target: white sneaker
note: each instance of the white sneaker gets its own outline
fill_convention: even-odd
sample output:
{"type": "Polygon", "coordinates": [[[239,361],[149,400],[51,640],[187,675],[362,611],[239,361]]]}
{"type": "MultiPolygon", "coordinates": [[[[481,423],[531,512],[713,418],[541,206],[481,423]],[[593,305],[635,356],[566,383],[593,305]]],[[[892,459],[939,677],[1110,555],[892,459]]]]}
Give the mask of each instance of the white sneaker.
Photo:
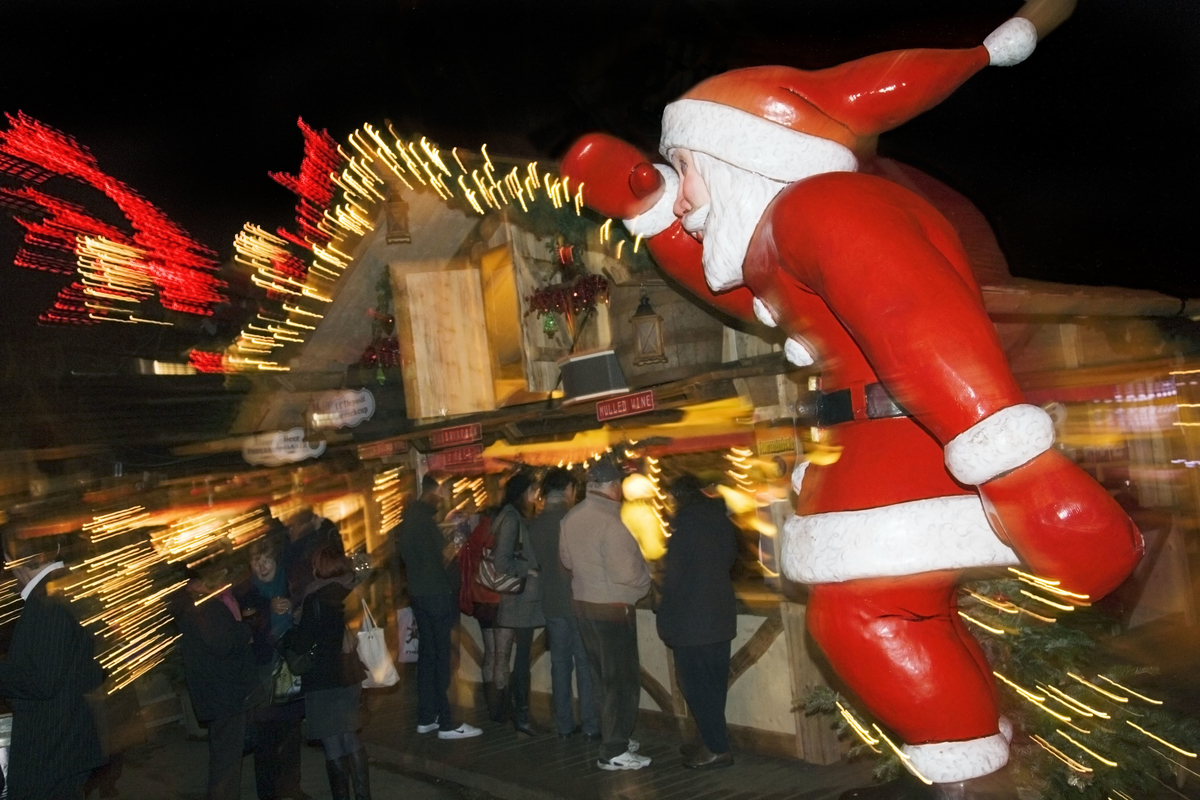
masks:
{"type": "Polygon", "coordinates": [[[417,724],[416,730],[418,734],[423,734],[435,731],[439,726],[438,720],[436,718],[431,724],[417,724]]]}
{"type": "Polygon", "coordinates": [[[625,753],[610,759],[598,759],[597,766],[602,769],[610,771],[625,770],[635,770],[640,769],[650,764],[651,760],[650,758],[627,751],[625,753]]]}
{"type": "Polygon", "coordinates": [[[445,740],[465,739],[481,735],[483,731],[479,728],[463,722],[458,728],[449,731],[441,730],[438,733],[438,738],[445,740]]]}

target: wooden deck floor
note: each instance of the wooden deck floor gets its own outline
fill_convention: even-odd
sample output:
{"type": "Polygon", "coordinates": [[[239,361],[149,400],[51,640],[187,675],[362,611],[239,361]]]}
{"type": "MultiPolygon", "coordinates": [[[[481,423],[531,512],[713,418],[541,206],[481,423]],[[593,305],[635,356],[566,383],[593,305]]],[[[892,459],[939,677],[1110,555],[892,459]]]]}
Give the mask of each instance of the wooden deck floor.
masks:
{"type": "Polygon", "coordinates": [[[651,765],[639,771],[607,772],[596,767],[597,746],[580,738],[560,740],[552,733],[533,738],[517,735],[509,725],[488,721],[479,709],[462,709],[460,718],[484,729],[483,736],[459,741],[441,741],[433,734],[417,735],[413,673],[408,666],[398,687],[385,693],[371,693],[368,702],[370,713],[363,733],[371,757],[379,766],[424,772],[503,798],[598,800],[771,800],[794,797],[804,800],[833,800],[844,790],[870,783],[870,763],[816,765],[735,750],[736,763],[730,768],[713,771],[696,771],[682,768],[678,738],[649,730],[635,731],[643,753],[654,759],[651,765]]]}

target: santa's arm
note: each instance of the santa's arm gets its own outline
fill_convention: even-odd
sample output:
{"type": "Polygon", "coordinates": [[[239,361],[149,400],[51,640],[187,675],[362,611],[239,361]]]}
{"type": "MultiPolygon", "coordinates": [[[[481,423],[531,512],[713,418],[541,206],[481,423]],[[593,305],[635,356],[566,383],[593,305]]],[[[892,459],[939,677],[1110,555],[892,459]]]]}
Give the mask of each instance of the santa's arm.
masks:
{"type": "Polygon", "coordinates": [[[897,401],[944,445],[947,469],[961,483],[977,486],[993,528],[1037,574],[1059,581],[1064,589],[1095,598],[1110,592],[1127,576],[1141,556],[1142,540],[1131,520],[1097,482],[1053,448],[1054,430],[1049,417],[1039,408],[1025,403],[976,289],[950,262],[964,257],[956,243],[945,237],[946,223],[927,211],[871,192],[842,192],[832,186],[806,200],[808,208],[791,207],[787,226],[773,225],[783,264],[825,301],[865,354],[875,372],[897,401]]]}
{"type": "Polygon", "coordinates": [[[589,134],[576,141],[562,160],[559,171],[576,185],[581,185],[584,204],[606,216],[623,220],[632,234],[642,236],[654,259],[668,275],[704,302],[736,318],[754,322],[751,293],[743,287],[719,294],[712,293],[705,281],[702,263],[702,248],[699,242],[685,232],[672,210],[679,180],[670,166],[652,164],[640,151],[622,140],[603,134],[589,134]]]}

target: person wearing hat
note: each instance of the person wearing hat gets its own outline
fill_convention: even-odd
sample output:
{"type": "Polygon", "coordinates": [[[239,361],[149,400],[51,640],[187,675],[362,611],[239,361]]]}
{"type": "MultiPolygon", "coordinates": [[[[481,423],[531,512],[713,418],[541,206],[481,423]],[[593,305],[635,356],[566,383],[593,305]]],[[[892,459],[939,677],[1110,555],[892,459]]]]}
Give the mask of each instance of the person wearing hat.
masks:
{"type": "Polygon", "coordinates": [[[637,752],[637,745],[631,738],[636,722],[641,689],[635,603],[650,591],[650,574],[635,537],[621,520],[622,472],[611,460],[602,457],[587,470],[587,496],[566,514],[561,523],[559,557],[563,566],[570,571],[573,607],[588,658],[594,692],[598,700],[602,742],[597,766],[606,770],[639,769],[651,763],[649,758],[637,752]]]}
{"type": "Polygon", "coordinates": [[[595,133],[575,143],[562,161],[561,173],[582,188],[584,202],[644,237],[659,266],[709,305],[744,320],[784,329],[786,357],[796,365],[821,364],[823,441],[841,449],[835,464],[800,464],[793,475],[798,507],[783,531],[782,563],[786,576],[813,586],[807,613],[810,631],[835,669],[875,717],[903,737],[908,764],[937,785],[956,784],[969,796],[1007,763],[1009,730],[999,718],[990,666],[955,610],[956,586],[964,569],[1019,565],[1082,597],[1099,598],[1121,583],[1140,559],[1144,543],[1131,520],[1097,483],[1053,447],[1054,427],[1045,411],[1025,403],[985,308],[963,246],[951,224],[925,200],[889,180],[855,171],[878,135],[933,107],[984,66],[1017,64],[1032,53],[1040,31],[1031,20],[1014,16],[974,48],[909,50],[873,55],[824,70],[760,67],[729,71],[699,84],[665,109],[660,151],[671,165],[651,165],[633,146],[595,133]]]}

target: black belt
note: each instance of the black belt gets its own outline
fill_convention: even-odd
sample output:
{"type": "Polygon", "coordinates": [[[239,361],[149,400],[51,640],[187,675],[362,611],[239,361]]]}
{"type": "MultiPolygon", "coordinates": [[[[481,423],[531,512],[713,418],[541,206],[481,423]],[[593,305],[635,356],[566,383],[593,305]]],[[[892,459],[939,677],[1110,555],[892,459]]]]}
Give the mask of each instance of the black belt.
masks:
{"type": "MultiPolygon", "coordinates": [[[[823,428],[855,420],[851,388],[820,394],[817,399],[817,426],[823,428]]],[[[864,386],[866,413],[867,419],[883,419],[909,416],[886,391],[882,384],[876,382],[864,386]]]]}

